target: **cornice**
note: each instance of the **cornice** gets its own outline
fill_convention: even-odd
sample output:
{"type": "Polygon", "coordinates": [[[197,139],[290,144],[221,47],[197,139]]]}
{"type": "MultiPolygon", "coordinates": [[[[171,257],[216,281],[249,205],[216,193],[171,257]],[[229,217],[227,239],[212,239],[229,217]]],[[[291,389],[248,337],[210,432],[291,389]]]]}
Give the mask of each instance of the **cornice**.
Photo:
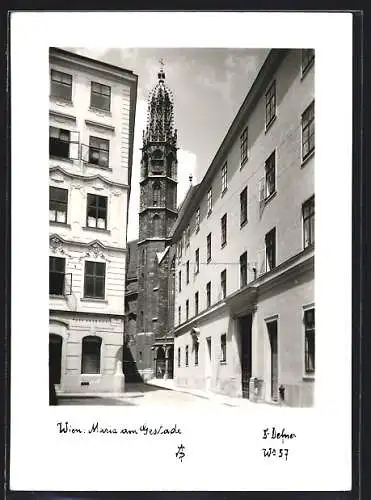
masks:
{"type": "Polygon", "coordinates": [[[86,248],[90,247],[99,246],[102,250],[106,250],[118,252],[126,254],[128,250],[126,248],[118,247],[114,247],[104,244],[97,239],[87,242],[68,240],[55,233],[51,233],[49,236],[49,241],[53,240],[55,243],[60,242],[61,244],[86,248]]]}
{"type": "Polygon", "coordinates": [[[94,120],[85,119],[85,124],[90,127],[95,128],[102,129],[102,130],[114,133],[115,131],[115,127],[111,125],[101,123],[93,121],[94,120]]]}
{"type": "Polygon", "coordinates": [[[66,171],[66,170],[59,166],[54,166],[49,168],[49,174],[56,172],[58,172],[63,175],[72,179],[77,179],[85,182],[90,181],[99,180],[103,183],[110,186],[117,187],[123,189],[130,189],[130,186],[126,184],[118,183],[114,181],[109,180],[102,176],[103,175],[98,174],[91,176],[86,176],[66,171]]]}

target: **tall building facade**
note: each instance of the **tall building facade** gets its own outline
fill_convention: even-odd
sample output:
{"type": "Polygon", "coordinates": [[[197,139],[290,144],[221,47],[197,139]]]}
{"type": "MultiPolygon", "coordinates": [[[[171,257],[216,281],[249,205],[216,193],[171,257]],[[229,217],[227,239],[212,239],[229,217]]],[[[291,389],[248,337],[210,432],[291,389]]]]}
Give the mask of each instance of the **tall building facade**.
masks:
{"type": "Polygon", "coordinates": [[[177,385],[200,388],[252,400],[299,406],[313,405],[315,370],[314,226],[315,207],[314,188],[314,50],[302,50],[271,50],[235,118],[203,179],[186,202],[172,230],[172,245],[177,248],[175,263],[174,376],[177,385]]]}
{"type": "MultiPolygon", "coordinates": [[[[172,377],[173,341],[168,335],[170,318],[169,313],[168,287],[170,231],[177,217],[177,132],[174,126],[174,105],[172,92],[165,83],[165,73],[162,67],[158,74],[158,81],[150,93],[148,104],[147,125],[143,135],[140,183],[139,236],[137,244],[137,266],[136,329],[135,338],[129,339],[130,349],[128,364],[132,356],[143,379],[151,378],[155,375],[162,377],[172,377]],[[157,345],[163,347],[157,351],[157,345]]],[[[127,298],[126,302],[129,312],[129,302],[134,303],[127,298]]]]}
{"type": "Polygon", "coordinates": [[[58,391],[64,393],[119,392],[123,389],[122,358],[124,331],[124,307],[128,202],[130,193],[137,83],[137,76],[131,71],[56,48],[50,48],[49,157],[49,210],[50,240],[49,267],[50,279],[49,358],[50,376],[58,391]]]}

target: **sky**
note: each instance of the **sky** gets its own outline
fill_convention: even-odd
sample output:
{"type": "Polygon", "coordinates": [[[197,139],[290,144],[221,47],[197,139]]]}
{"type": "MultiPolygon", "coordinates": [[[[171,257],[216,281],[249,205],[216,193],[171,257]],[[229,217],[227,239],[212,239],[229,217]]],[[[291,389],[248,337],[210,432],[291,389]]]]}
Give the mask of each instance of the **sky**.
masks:
{"type": "Polygon", "coordinates": [[[189,176],[193,175],[193,184],[200,182],[217,151],[263,62],[268,53],[268,49],[190,48],[143,48],[121,49],[116,48],[104,49],[75,48],[71,49],[80,54],[131,70],[138,75],[138,89],[135,126],[132,185],[129,209],[128,232],[128,241],[138,238],[139,179],[142,139],[142,132],[146,127],[147,99],[150,91],[157,82],[157,74],[160,67],[159,61],[163,58],[167,84],[174,96],[174,105],[175,127],[178,131],[178,205],[181,203],[190,185],[189,176]]]}

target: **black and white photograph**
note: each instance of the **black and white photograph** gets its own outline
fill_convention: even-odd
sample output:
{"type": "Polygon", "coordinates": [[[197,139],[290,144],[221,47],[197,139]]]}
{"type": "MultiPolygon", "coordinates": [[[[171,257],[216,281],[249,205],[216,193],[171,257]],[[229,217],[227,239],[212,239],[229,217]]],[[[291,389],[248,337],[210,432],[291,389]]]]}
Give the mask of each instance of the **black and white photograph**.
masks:
{"type": "Polygon", "coordinates": [[[164,490],[176,491],[345,490],[351,486],[351,343],[352,77],[352,15],[321,13],[183,12],[92,12],[19,12],[12,15],[11,60],[12,137],[12,286],[10,483],[13,490],[52,491],[113,491],[164,490]],[[26,30],[35,34],[28,44],[23,43],[26,30]]]}
{"type": "Polygon", "coordinates": [[[49,359],[51,383],[60,403],[125,404],[125,394],[138,405],[142,398],[130,398],[133,393],[169,404],[222,394],[230,404],[239,404],[239,399],[298,407],[313,405],[315,370],[315,313],[314,284],[315,202],[314,183],[315,143],[314,49],[108,49],[96,59],[82,55],[89,50],[50,49],[50,197],[49,206],[50,228],[50,316],[49,359]],[[147,109],[145,124],[141,113],[145,104],[147,109]]]}

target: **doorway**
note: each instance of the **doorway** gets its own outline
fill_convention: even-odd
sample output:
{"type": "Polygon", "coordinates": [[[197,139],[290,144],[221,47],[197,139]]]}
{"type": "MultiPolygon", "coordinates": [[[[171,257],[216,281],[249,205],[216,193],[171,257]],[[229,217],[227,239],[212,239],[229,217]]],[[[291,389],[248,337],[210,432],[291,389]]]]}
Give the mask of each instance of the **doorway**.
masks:
{"type": "Polygon", "coordinates": [[[272,401],[278,401],[278,350],[277,327],[277,320],[267,322],[268,335],[269,337],[270,355],[269,353],[270,361],[270,395],[272,401]]]}
{"type": "Polygon", "coordinates": [[[244,316],[239,319],[239,328],[241,343],[241,372],[242,394],[242,398],[249,398],[250,394],[250,380],[252,373],[252,314],[247,314],[249,315],[244,316]]]}
{"type": "Polygon", "coordinates": [[[171,346],[168,350],[167,356],[168,358],[168,377],[169,379],[173,379],[173,375],[174,357],[174,348],[171,346]]]}
{"type": "Polygon", "coordinates": [[[62,336],[54,334],[49,334],[49,371],[50,383],[59,385],[61,381],[61,371],[62,349],[62,336]]]}
{"type": "Polygon", "coordinates": [[[165,353],[164,348],[160,347],[157,349],[156,362],[156,378],[160,379],[164,378],[166,365],[165,357],[165,353]]]}

